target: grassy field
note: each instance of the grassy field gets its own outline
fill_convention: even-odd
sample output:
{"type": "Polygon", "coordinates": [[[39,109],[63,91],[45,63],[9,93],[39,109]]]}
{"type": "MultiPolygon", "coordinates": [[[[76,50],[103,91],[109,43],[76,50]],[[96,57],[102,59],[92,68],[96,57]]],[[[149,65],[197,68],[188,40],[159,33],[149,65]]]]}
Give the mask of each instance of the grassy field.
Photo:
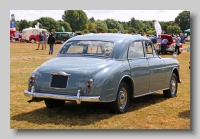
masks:
{"type": "MultiPolygon", "coordinates": [[[[183,52],[175,58],[180,62],[180,75],[182,82],[178,87],[177,97],[168,99],[164,98],[162,92],[147,96],[132,99],[129,107],[127,113],[118,115],[111,114],[107,108],[107,105],[99,103],[82,103],[78,105],[74,102],[66,102],[65,107],[63,108],[47,109],[43,101],[38,103],[35,102],[31,103],[26,102],[29,99],[24,96],[23,91],[27,89],[27,83],[29,75],[35,68],[51,58],[53,58],[61,45],[59,44],[55,45],[53,55],[48,55],[49,45],[46,50],[34,50],[37,48],[37,44],[23,43],[10,43],[10,128],[13,129],[189,129],[191,128],[190,121],[190,72],[189,68],[190,52],[183,52]]],[[[190,42],[186,42],[184,48],[190,47],[190,42]]],[[[167,55],[161,55],[161,57],[173,57],[169,54],[167,55]]]]}

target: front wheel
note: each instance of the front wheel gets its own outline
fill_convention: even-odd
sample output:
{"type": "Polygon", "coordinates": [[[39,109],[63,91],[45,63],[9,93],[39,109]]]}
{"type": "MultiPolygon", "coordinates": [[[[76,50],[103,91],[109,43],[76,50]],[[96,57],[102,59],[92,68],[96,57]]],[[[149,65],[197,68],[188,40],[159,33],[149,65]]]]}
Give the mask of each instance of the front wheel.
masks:
{"type": "Polygon", "coordinates": [[[36,42],[35,39],[31,39],[30,41],[31,43],[35,43],[36,42]]]}
{"type": "Polygon", "coordinates": [[[169,89],[163,91],[164,97],[168,98],[175,97],[177,93],[178,85],[177,77],[175,73],[172,73],[172,75],[170,81],[170,85],[169,89]]]}
{"type": "Polygon", "coordinates": [[[120,114],[125,113],[128,107],[130,99],[130,95],[128,87],[126,83],[125,82],[121,82],[119,87],[118,90],[116,100],[113,102],[111,102],[110,107],[111,112],[115,114],[118,113],[116,114],[120,114]]]}
{"type": "Polygon", "coordinates": [[[65,103],[65,101],[63,100],[47,99],[45,101],[44,99],[46,107],[49,108],[59,107],[63,107],[65,103]]]}

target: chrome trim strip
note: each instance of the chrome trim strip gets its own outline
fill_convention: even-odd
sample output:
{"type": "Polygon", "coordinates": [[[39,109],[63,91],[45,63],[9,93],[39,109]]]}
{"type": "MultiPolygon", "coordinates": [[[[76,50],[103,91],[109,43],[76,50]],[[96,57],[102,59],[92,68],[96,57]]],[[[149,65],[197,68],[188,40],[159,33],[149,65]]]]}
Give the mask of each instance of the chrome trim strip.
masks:
{"type": "Polygon", "coordinates": [[[64,100],[69,101],[67,100],[72,100],[77,102],[77,104],[80,104],[82,101],[87,102],[100,102],[100,96],[82,96],[80,95],[80,91],[79,89],[76,96],[66,95],[55,94],[43,93],[36,92],[24,90],[24,95],[28,97],[36,98],[49,99],[55,99],[64,100]]]}
{"type": "Polygon", "coordinates": [[[166,88],[164,89],[163,89],[151,92],[144,94],[136,96],[133,97],[135,98],[147,95],[151,94],[165,90],[169,89],[170,88],[166,88]]]}
{"type": "Polygon", "coordinates": [[[60,75],[65,76],[69,76],[72,75],[64,72],[58,72],[56,73],[51,73],[51,75],[60,75]]]}

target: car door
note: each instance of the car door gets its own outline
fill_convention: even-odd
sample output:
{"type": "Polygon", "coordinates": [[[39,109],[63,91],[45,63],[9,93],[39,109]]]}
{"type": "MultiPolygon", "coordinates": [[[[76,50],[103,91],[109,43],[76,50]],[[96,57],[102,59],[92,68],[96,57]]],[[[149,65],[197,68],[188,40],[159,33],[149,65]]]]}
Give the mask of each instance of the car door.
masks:
{"type": "Polygon", "coordinates": [[[149,92],[153,92],[164,88],[164,86],[166,86],[165,82],[166,76],[166,69],[164,61],[159,57],[154,48],[152,43],[147,41],[143,43],[146,44],[146,55],[149,65],[150,81],[150,83],[149,92]]]}
{"type": "Polygon", "coordinates": [[[148,93],[149,87],[149,70],[148,59],[145,57],[143,43],[142,41],[135,41],[130,44],[128,52],[128,59],[130,67],[131,75],[132,78],[134,83],[134,97],[142,95],[146,93],[148,93]]]}

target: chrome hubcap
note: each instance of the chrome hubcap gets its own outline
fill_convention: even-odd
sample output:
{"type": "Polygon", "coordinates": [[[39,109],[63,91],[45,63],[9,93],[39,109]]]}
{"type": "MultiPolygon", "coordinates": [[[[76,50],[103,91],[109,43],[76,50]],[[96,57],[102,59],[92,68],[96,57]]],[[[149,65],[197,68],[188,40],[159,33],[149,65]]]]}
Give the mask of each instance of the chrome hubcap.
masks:
{"type": "Polygon", "coordinates": [[[123,88],[125,87],[121,88],[119,94],[119,99],[118,97],[119,101],[118,99],[119,104],[119,108],[122,109],[124,109],[126,107],[127,101],[127,92],[125,88],[123,88]]]}
{"type": "Polygon", "coordinates": [[[171,80],[171,90],[172,94],[174,94],[176,90],[176,79],[173,77],[171,80]]]}

